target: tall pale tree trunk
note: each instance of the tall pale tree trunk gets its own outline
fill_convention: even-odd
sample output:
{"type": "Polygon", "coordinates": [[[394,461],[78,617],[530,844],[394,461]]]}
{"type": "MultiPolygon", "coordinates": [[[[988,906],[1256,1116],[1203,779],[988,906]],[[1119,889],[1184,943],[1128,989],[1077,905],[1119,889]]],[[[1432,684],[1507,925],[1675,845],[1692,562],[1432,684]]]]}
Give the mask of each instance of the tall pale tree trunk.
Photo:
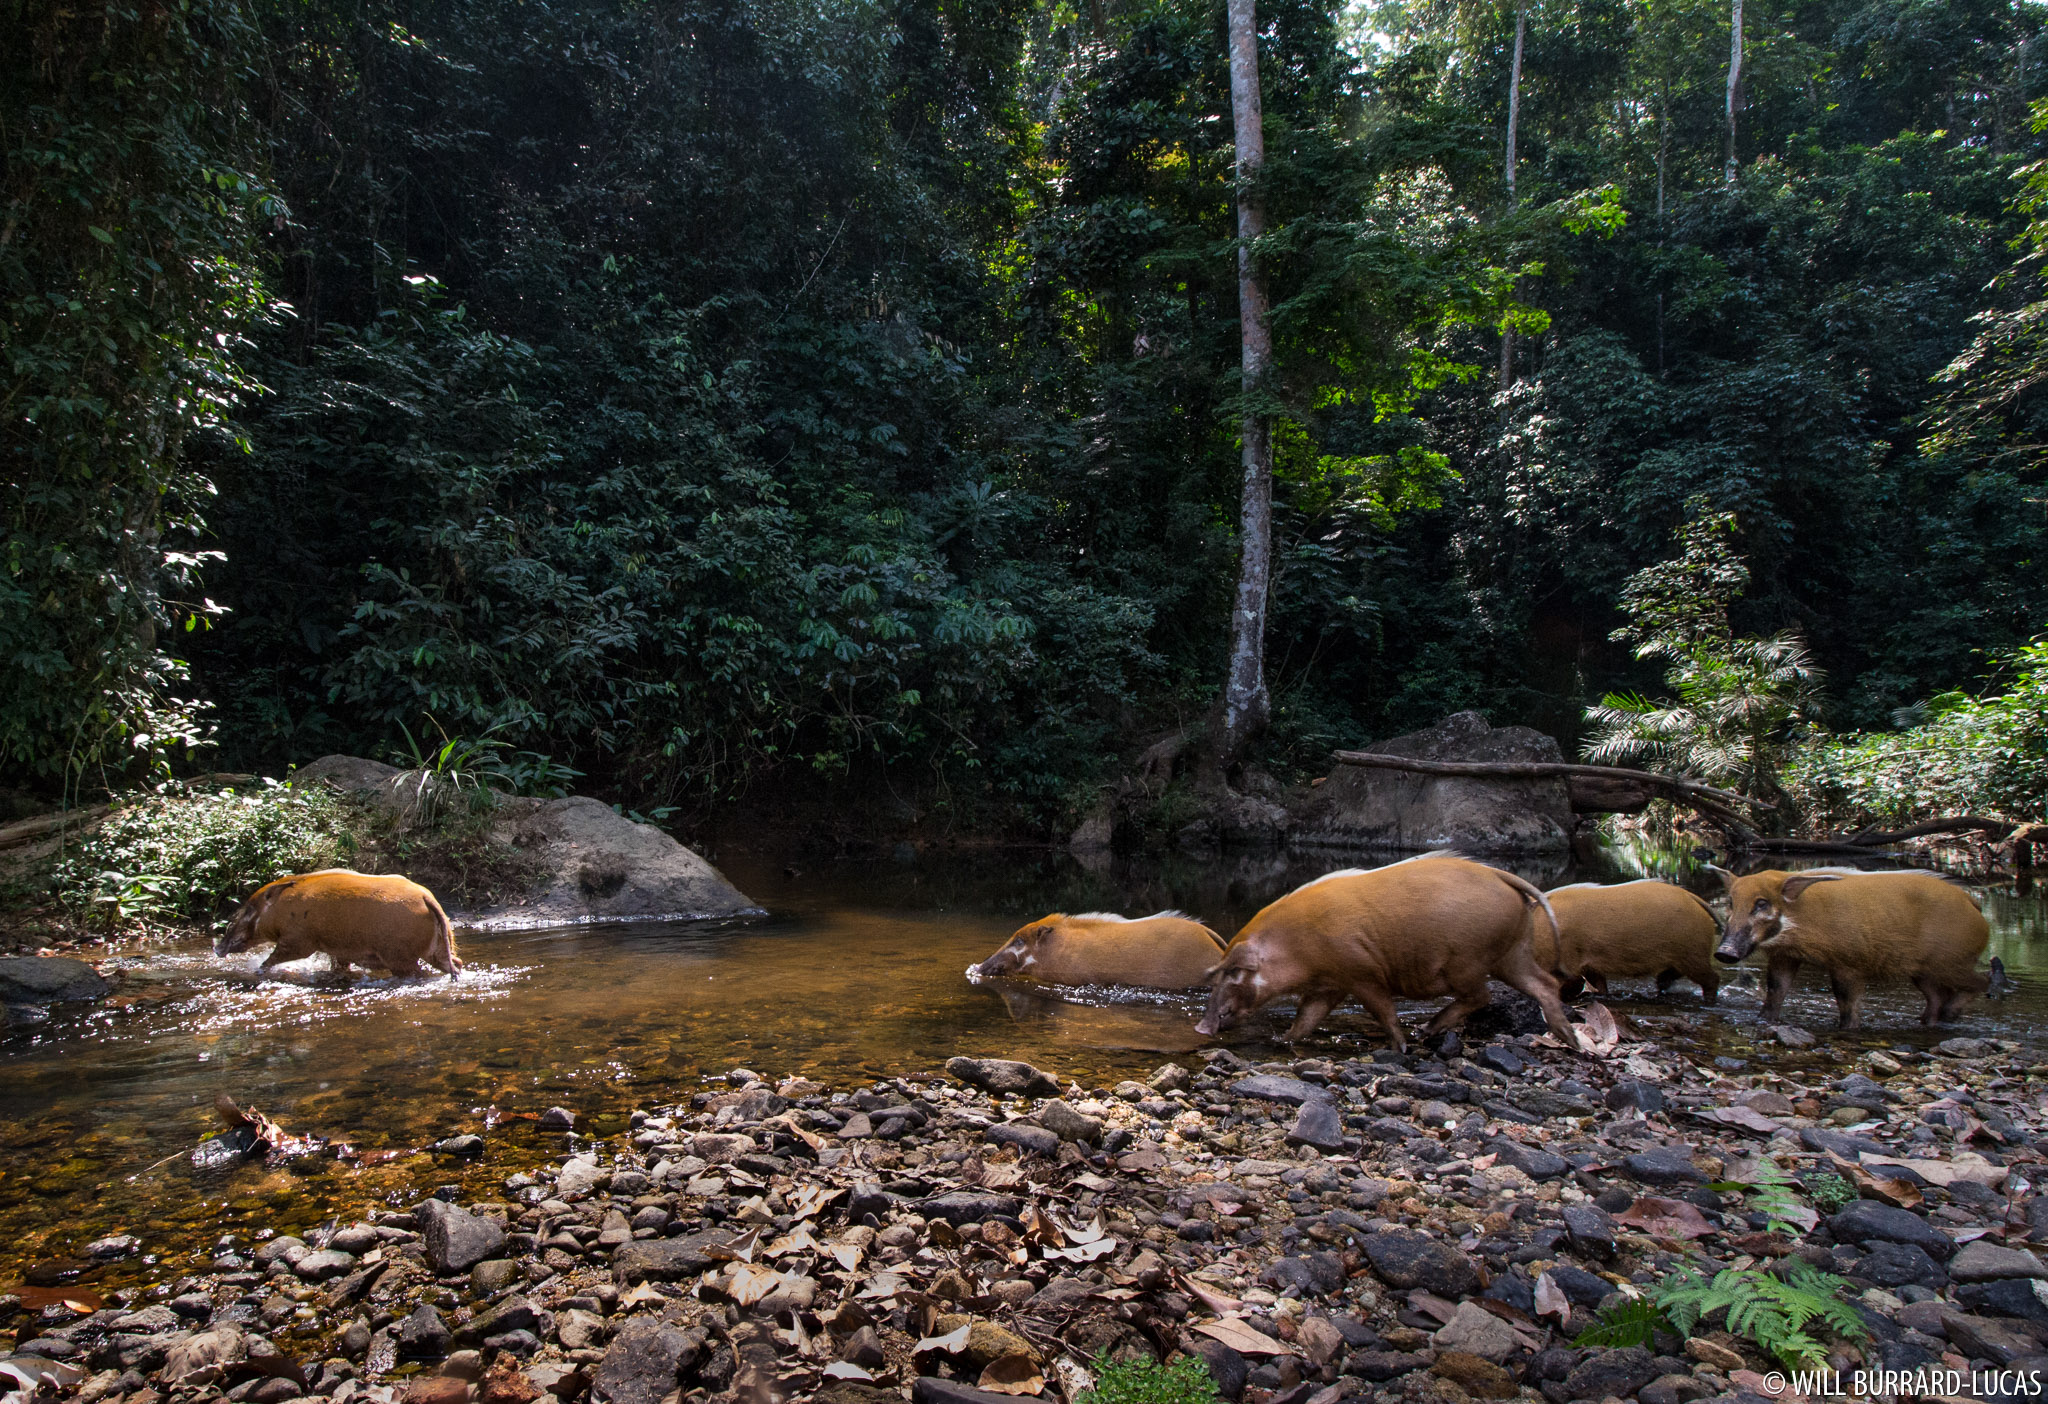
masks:
{"type": "Polygon", "coordinates": [[[1257,185],[1265,156],[1254,0],[1228,0],[1229,53],[1236,156],[1239,296],[1243,393],[1248,397],[1242,424],[1242,493],[1240,531],[1240,571],[1231,621],[1229,668],[1220,705],[1212,758],[1219,771],[1234,761],[1269,718],[1270,700],[1262,666],[1271,575],[1272,453],[1270,426],[1256,399],[1268,382],[1272,359],[1269,297],[1252,244],[1265,232],[1265,213],[1257,185]]]}
{"type": "MultiPolygon", "coordinates": [[[[1520,93],[1526,30],[1526,9],[1518,5],[1512,62],[1505,144],[1504,179],[1510,210],[1516,203],[1517,147],[1520,93]]],[[[1505,391],[1513,383],[1515,333],[1509,328],[1503,332],[1500,365],[1500,388],[1505,391]]]]}
{"type": "Polygon", "coordinates": [[[1737,117],[1743,53],[1743,0],[1731,0],[1731,53],[1727,77],[1726,102],[1726,129],[1727,139],[1724,177],[1726,185],[1733,186],[1737,178],[1737,117]]]}

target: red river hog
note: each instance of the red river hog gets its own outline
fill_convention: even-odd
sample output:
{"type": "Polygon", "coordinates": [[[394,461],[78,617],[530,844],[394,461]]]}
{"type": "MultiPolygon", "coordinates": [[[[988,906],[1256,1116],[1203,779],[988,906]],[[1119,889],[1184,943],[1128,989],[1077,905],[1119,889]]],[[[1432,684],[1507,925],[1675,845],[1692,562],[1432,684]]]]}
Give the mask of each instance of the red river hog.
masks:
{"type": "Polygon", "coordinates": [[[464,966],[457,956],[450,921],[431,891],[398,875],[368,875],[345,869],[332,869],[281,879],[263,886],[242,905],[215,946],[217,956],[238,952],[267,941],[276,943],[259,970],[325,952],[339,971],[349,966],[380,967],[400,975],[421,974],[423,962],[455,978],[464,966]]]}
{"type": "Polygon", "coordinates": [[[1179,912],[1169,911],[1137,919],[1107,913],[1051,914],[1020,929],[1005,945],[967,971],[970,979],[1015,975],[1057,985],[1110,984],[1163,989],[1183,989],[1203,985],[1224,949],[1224,939],[1203,924],[1179,912]]]}
{"type": "Polygon", "coordinates": [[[1531,950],[1531,924],[1545,927],[1554,940],[1555,922],[1542,891],[1515,875],[1450,854],[1432,854],[1369,871],[1344,870],[1316,879],[1264,908],[1245,925],[1211,976],[1211,998],[1196,1031],[1212,1037],[1269,1002],[1290,995],[1300,996],[1299,1014],[1285,1037],[1301,1040],[1346,998],[1358,998],[1387,1031],[1396,1051],[1406,1047],[1393,1000],[1453,995],[1455,999],[1428,1023],[1425,1038],[1456,1026],[1489,1003],[1488,978],[1495,977],[1533,997],[1541,1007],[1550,1030],[1567,1048],[1578,1048],[1553,978],[1539,966],[1531,950]]]}
{"type": "Polygon", "coordinates": [[[1660,994],[1681,976],[1699,984],[1705,1004],[1715,1004],[1720,978],[1712,960],[1721,925],[1703,900],[1682,887],[1656,878],[1609,885],[1584,883],[1554,889],[1547,894],[1557,922],[1556,938],[1539,922],[1532,938],[1536,960],[1559,979],[1564,998],[1573,998],[1588,984],[1605,996],[1608,978],[1654,976],[1660,994]]]}
{"type": "Polygon", "coordinates": [[[1989,978],[1975,967],[1988,943],[1988,924],[1969,892],[1936,874],[1919,871],[1867,873],[1841,868],[1822,868],[1793,873],[1772,869],[1741,877],[1717,868],[1729,896],[1730,912],[1715,958],[1730,964],[1760,951],[1766,959],[1766,993],[1761,1016],[1775,1020],[1800,965],[1811,962],[1828,970],[1844,1030],[1860,1028],[1860,1004],[1868,980],[1907,981],[1919,988],[1926,1001],[1921,1023],[1931,1025],[1951,1018],[1965,997],[1986,991],[1989,978]]]}

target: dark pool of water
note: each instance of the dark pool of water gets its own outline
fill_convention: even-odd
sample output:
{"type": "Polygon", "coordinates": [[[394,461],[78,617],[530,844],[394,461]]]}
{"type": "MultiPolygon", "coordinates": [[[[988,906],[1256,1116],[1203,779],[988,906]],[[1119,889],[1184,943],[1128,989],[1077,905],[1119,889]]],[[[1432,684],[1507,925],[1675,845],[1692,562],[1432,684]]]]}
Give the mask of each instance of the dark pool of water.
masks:
{"type": "MultiPolygon", "coordinates": [[[[578,1111],[580,1132],[613,1134],[631,1108],[683,1096],[729,1068],[746,1065],[774,1078],[799,1072],[835,1084],[934,1071],[953,1053],[1017,1056],[1091,1085],[1141,1072],[1197,1046],[1195,998],[1110,990],[1055,1001],[1016,987],[969,984],[963,972],[1025,922],[1052,910],[1191,911],[1227,934],[1270,899],[1338,864],[1275,858],[1084,864],[1046,853],[928,854],[908,862],[810,864],[732,851],[718,856],[729,875],[773,913],[750,921],[598,926],[464,937],[462,980],[337,980],[316,961],[257,980],[254,954],[217,961],[201,943],[131,957],[117,1004],[10,1028],[0,1038],[0,1284],[31,1263],[65,1258],[99,1235],[130,1231],[160,1251],[267,1224],[293,1229],[446,1181],[476,1193],[537,1149],[530,1114],[558,1104],[578,1111]],[[358,1157],[198,1177],[185,1153],[216,1126],[213,1101],[223,1091],[295,1131],[349,1143],[358,1157]],[[475,1166],[429,1157],[425,1146],[464,1130],[487,1130],[491,1151],[475,1166]]],[[[2048,1007],[2048,901],[2006,889],[1985,892],[1993,945],[2021,986],[2009,1000],[1979,1003],[1937,1038],[1965,1032],[2031,1039],[2048,1007]]],[[[1608,849],[1588,866],[1525,869],[1538,883],[1683,874],[1684,859],[1649,849],[1608,849]]],[[[1876,990],[1866,1005],[1871,1044],[1925,1044],[1914,991],[1876,990]]],[[[1794,1022],[1830,1029],[1833,1003],[1818,977],[1805,982],[1788,1012],[1794,1022]]],[[[1374,1027],[1355,1007],[1331,1020],[1328,1037],[1356,1047],[1378,1042],[1374,1027]]],[[[1246,1056],[1280,1056],[1278,1012],[1237,1037],[1246,1056]]],[[[1755,988],[1724,989],[1722,1018],[1754,1019],[1755,988]]],[[[97,1274],[108,1282],[144,1279],[168,1267],[132,1261],[97,1274]]],[[[1699,1010],[1688,985],[1663,1007],[1699,1010]]],[[[1617,1002],[1657,1006],[1617,981],[1617,1002]]]]}

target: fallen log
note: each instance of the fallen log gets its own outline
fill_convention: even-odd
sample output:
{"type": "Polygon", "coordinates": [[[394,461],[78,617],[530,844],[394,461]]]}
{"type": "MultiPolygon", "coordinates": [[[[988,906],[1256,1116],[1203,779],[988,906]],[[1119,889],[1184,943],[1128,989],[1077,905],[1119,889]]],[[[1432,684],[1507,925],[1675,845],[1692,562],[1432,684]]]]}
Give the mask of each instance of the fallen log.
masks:
{"type": "Polygon", "coordinates": [[[96,822],[110,811],[111,806],[102,804],[82,809],[44,815],[0,826],[0,849],[21,846],[71,826],[85,826],[96,822]]]}
{"type": "Polygon", "coordinates": [[[1439,776],[1502,779],[1544,779],[1585,780],[1644,787],[1661,797],[1680,803],[1709,817],[1745,845],[1758,836],[1731,806],[1746,805],[1767,809],[1773,806],[1726,790],[1655,773],[1622,768],[1545,761],[1459,762],[1422,760],[1374,752],[1342,750],[1331,753],[1335,763],[1439,776]]]}

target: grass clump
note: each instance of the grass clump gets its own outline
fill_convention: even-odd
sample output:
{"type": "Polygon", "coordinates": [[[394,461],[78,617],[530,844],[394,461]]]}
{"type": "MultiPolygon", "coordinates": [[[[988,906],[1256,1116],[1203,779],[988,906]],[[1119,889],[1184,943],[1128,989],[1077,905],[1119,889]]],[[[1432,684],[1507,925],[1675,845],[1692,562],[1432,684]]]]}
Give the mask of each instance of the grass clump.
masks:
{"type": "Polygon", "coordinates": [[[71,913],[87,925],[109,930],[134,923],[208,923],[224,915],[258,887],[281,876],[344,864],[355,853],[354,816],[341,799],[318,787],[302,791],[266,780],[245,791],[171,786],[131,803],[107,819],[51,868],[51,890],[71,913]]]}
{"type": "Polygon", "coordinates": [[[1113,1362],[1104,1354],[1092,1363],[1096,1384],[1082,1394],[1076,1404],[1216,1404],[1217,1398],[1214,1381],[1203,1359],[1188,1355],[1164,1365],[1148,1360],[1113,1362]]]}

